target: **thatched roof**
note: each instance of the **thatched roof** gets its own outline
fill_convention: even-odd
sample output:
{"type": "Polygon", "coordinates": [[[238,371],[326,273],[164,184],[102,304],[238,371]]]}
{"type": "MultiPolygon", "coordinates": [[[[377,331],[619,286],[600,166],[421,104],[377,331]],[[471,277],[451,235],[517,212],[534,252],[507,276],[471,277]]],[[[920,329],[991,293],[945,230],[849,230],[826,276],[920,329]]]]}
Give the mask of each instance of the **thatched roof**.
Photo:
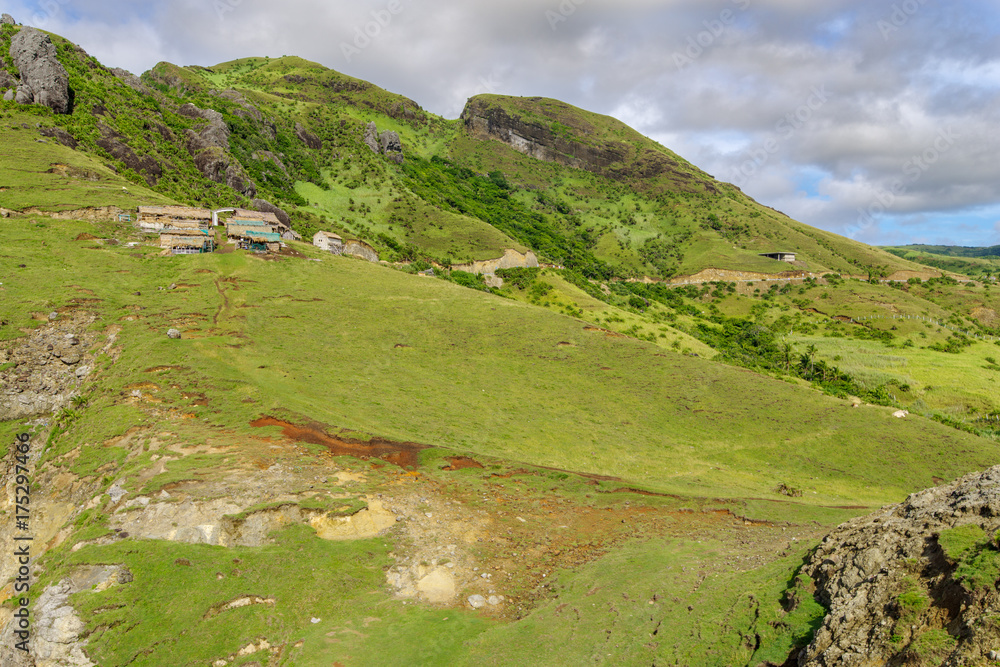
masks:
{"type": "Polygon", "coordinates": [[[274,232],[274,227],[266,222],[258,220],[242,220],[230,219],[226,225],[226,232],[228,237],[247,237],[250,232],[265,233],[270,233],[274,232]]]}
{"type": "Polygon", "coordinates": [[[243,209],[236,209],[231,219],[248,220],[260,220],[278,226],[285,227],[273,212],[262,212],[243,209]]]}
{"type": "Polygon", "coordinates": [[[176,206],[140,206],[138,209],[139,219],[146,217],[156,218],[167,217],[174,219],[189,220],[201,220],[212,221],[212,210],[192,207],[176,206]]]}
{"type": "Polygon", "coordinates": [[[244,235],[248,238],[254,241],[263,242],[281,242],[281,235],[276,232],[253,231],[249,231],[244,235]]]}

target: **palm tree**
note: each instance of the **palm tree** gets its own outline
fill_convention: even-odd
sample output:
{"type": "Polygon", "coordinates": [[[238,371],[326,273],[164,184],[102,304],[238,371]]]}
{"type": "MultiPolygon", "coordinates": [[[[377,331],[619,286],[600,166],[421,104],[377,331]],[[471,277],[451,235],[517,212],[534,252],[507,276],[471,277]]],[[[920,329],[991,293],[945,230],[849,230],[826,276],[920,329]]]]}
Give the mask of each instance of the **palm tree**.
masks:
{"type": "Polygon", "coordinates": [[[814,374],[814,357],[817,351],[815,344],[810,344],[806,350],[810,363],[810,375],[814,374]]]}

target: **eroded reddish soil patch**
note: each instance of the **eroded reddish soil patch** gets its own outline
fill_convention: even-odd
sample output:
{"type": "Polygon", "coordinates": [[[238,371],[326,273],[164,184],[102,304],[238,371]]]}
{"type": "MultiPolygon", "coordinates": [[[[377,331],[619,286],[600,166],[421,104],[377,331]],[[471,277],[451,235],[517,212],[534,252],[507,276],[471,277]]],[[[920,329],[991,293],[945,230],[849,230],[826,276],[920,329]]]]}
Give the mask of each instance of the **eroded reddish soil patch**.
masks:
{"type": "Polygon", "coordinates": [[[285,437],[297,441],[321,445],[327,448],[332,454],[350,456],[365,460],[373,457],[404,468],[419,468],[419,452],[429,446],[413,443],[402,443],[376,438],[366,441],[334,437],[324,432],[319,424],[299,425],[293,424],[271,417],[264,417],[250,422],[251,427],[280,426],[285,437]]]}
{"type": "Polygon", "coordinates": [[[445,459],[451,464],[441,470],[451,471],[474,468],[481,469],[485,467],[483,465],[474,459],[464,456],[452,456],[445,459]]]}

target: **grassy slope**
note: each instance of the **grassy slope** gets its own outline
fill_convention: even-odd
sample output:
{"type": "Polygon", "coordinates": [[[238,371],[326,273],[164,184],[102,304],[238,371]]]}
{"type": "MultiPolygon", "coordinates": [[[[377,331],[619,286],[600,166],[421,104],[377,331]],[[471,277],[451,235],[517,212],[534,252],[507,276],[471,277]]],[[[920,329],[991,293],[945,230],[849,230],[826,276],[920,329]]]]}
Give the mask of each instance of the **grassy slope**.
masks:
{"type": "Polygon", "coordinates": [[[35,125],[52,126],[52,119],[50,114],[35,114],[21,109],[0,112],[0,133],[3,137],[0,147],[0,207],[16,210],[31,208],[54,212],[94,207],[116,206],[129,211],[139,205],[166,203],[170,200],[146,187],[126,180],[89,155],[64,146],[53,139],[41,136],[35,125]]]}
{"type": "MultiPolygon", "coordinates": [[[[172,433],[179,443],[202,444],[223,428],[238,437],[259,414],[290,414],[358,432],[418,441],[518,461],[622,476],[632,486],[706,496],[735,496],[746,515],[781,521],[839,522],[846,514],[819,505],[877,504],[996,460],[997,445],[923,420],[892,420],[883,408],[856,409],[807,389],[734,368],[670,353],[649,343],[585,331],[583,322],[531,306],[299,247],[318,261],[264,261],[242,254],[159,258],[154,250],[72,241],[82,231],[129,240],[127,228],[17,218],[4,221],[8,240],[23,253],[1,256],[4,336],[34,325],[30,311],[49,312],[83,295],[103,318],[97,326],[121,325],[122,356],[112,365],[103,360],[89,390],[91,402],[71,431],[53,441],[49,461],[83,444],[81,454],[66,465],[75,474],[124,479],[152,464],[148,453],[126,460],[124,448],[97,445],[137,424],[172,433]],[[155,380],[158,418],[127,403],[128,385],[155,380]],[[792,503],[773,491],[778,482],[806,491],[792,503]],[[208,405],[192,406],[183,393],[194,390],[205,394],[208,405]],[[162,334],[169,325],[183,329],[184,339],[172,342],[162,334]],[[156,289],[175,281],[176,290],[156,289]]],[[[76,603],[97,633],[90,638],[99,663],[120,664],[159,641],[171,646],[179,627],[189,630],[184,644],[172,648],[174,664],[190,664],[233,651],[233,639],[307,640],[291,664],[387,664],[386,654],[419,662],[538,664],[533,646],[542,640],[549,664],[575,664],[610,653],[622,664],[672,658],[691,665],[739,664],[783,657],[789,647],[784,622],[797,631],[813,617],[786,619],[777,602],[802,549],[768,565],[731,569],[732,545],[711,539],[655,538],[628,543],[584,568],[551,572],[553,597],[517,623],[496,624],[465,611],[401,607],[381,590],[387,541],[332,546],[293,530],[272,547],[238,550],[245,577],[216,580],[233,556],[226,550],[187,545],[129,543],[70,552],[71,540],[52,559],[50,577],[75,563],[125,563],[139,580],[169,582],[153,587],[116,588],[93,596],[78,595],[76,603]],[[163,612],[177,595],[186,594],[191,612],[245,593],[273,595],[280,601],[271,613],[248,607],[216,620],[163,612]],[[307,620],[313,616],[343,624],[342,641],[332,646],[307,620]],[[275,577],[273,552],[291,547],[294,577],[275,577]],[[138,634],[105,623],[132,618],[137,610],[155,622],[138,634]],[[755,629],[765,640],[758,656],[737,637],[755,629]],[[636,628],[658,632],[658,642],[635,642],[636,628]],[[173,564],[180,557],[195,564],[191,569],[173,564]],[[622,582],[623,568],[636,575],[622,582]]],[[[154,480],[150,493],[172,481],[214,477],[227,467],[225,455],[190,455],[154,480]]],[[[622,482],[581,485],[579,500],[620,487],[622,482]]],[[[549,299],[568,297],[574,289],[554,276],[542,276],[555,287],[549,299]]],[[[550,497],[553,481],[543,479],[537,493],[550,497]]]]}
{"type": "Polygon", "coordinates": [[[930,484],[932,477],[948,479],[996,460],[997,445],[920,419],[896,421],[882,408],[851,409],[842,401],[737,368],[670,353],[652,344],[585,330],[583,322],[534,307],[348,259],[317,255],[321,262],[265,262],[239,254],[139,259],[120,247],[83,250],[71,239],[88,226],[9,220],[9,240],[25,251],[4,257],[4,316],[14,327],[30,325],[25,313],[63,306],[78,287],[93,290],[106,319],[120,320],[122,308],[141,307],[142,321],[123,322],[128,348],[99,391],[110,403],[120,387],[145,379],[144,369],[158,365],[182,365],[188,381],[206,382],[212,409],[194,411],[207,420],[239,428],[262,413],[284,410],[341,428],[550,466],[617,476],[650,489],[715,496],[773,496],[780,482],[808,490],[804,502],[819,504],[877,504],[930,484]],[[180,343],[168,341],[162,333],[172,325],[188,332],[180,343]],[[41,280],[55,264],[66,268],[65,280],[41,280]],[[173,281],[191,286],[159,292],[156,286],[173,281]],[[44,247],[27,243],[42,238],[44,247]]]}
{"type": "Polygon", "coordinates": [[[599,258],[633,275],[658,275],[657,268],[644,261],[640,249],[648,239],[664,239],[678,246],[674,272],[690,275],[706,268],[775,273],[793,268],[758,255],[779,250],[797,252],[802,268],[815,272],[864,272],[863,267],[882,267],[889,273],[918,267],[889,253],[830,233],[808,227],[750,199],[731,184],[722,183],[613,118],[590,113],[554,100],[486,95],[472,99],[485,107],[499,107],[509,115],[589,146],[607,145],[624,147],[631,160],[614,166],[601,176],[529,158],[497,141],[475,139],[461,131],[450,144],[450,155],[460,163],[481,171],[500,170],[512,181],[528,187],[546,189],[554,198],[566,201],[585,226],[603,232],[595,251],[599,258]],[[658,155],[671,166],[663,174],[647,176],[643,170],[643,156],[658,155]],[[710,214],[718,218],[717,230],[707,222],[710,214]]]}

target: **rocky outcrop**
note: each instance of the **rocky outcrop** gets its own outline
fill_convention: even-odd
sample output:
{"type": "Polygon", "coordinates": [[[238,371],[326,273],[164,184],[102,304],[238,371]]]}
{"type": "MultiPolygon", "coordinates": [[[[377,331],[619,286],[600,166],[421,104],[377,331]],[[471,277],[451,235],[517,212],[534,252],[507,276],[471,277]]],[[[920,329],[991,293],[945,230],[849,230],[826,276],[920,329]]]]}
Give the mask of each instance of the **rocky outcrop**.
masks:
{"type": "Polygon", "coordinates": [[[985,664],[992,652],[1000,652],[1000,593],[995,571],[985,568],[984,575],[992,579],[973,586],[957,571],[958,563],[941,548],[941,532],[960,527],[974,526],[992,545],[982,546],[985,562],[1000,561],[994,537],[1000,529],[1000,465],[982,473],[968,475],[957,482],[910,495],[903,503],[886,507],[874,514],[848,522],[826,537],[802,570],[816,581],[816,599],[829,610],[811,643],[798,655],[799,666],[826,666],[930,664],[985,664]],[[928,647],[937,646],[933,657],[928,647]]]}
{"type": "Polygon", "coordinates": [[[124,69],[115,67],[110,70],[112,74],[132,89],[143,94],[151,94],[151,89],[144,85],[139,77],[124,69]]]}
{"type": "Polygon", "coordinates": [[[403,148],[401,140],[398,133],[394,131],[383,131],[380,135],[375,122],[369,122],[365,130],[363,137],[363,142],[373,153],[380,154],[384,154],[386,158],[398,164],[403,162],[403,148]]]}
{"type": "Polygon", "coordinates": [[[187,132],[187,148],[200,172],[212,181],[224,184],[243,195],[251,198],[256,195],[256,187],[249,177],[240,163],[228,153],[230,131],[221,114],[217,111],[209,109],[201,109],[189,102],[178,108],[178,114],[188,117],[207,121],[198,131],[190,128],[187,132]]]}
{"type": "Polygon", "coordinates": [[[374,248],[363,242],[358,240],[352,240],[344,242],[342,254],[358,257],[374,263],[379,261],[378,255],[374,248]]]}
{"type": "Polygon", "coordinates": [[[0,25],[15,25],[16,23],[14,18],[10,14],[4,13],[0,16],[0,25]]]}
{"type": "Polygon", "coordinates": [[[503,107],[491,104],[479,98],[472,98],[467,104],[460,117],[464,121],[467,133],[475,138],[498,140],[525,154],[538,159],[596,172],[604,172],[614,165],[623,163],[630,158],[631,148],[625,143],[612,143],[592,145],[556,133],[550,125],[534,120],[526,120],[517,115],[510,115],[503,107]]]}
{"type": "Polygon", "coordinates": [[[78,145],[77,139],[61,128],[57,127],[44,127],[39,129],[39,133],[43,136],[53,138],[65,146],[75,149],[78,145]]]}
{"type": "Polygon", "coordinates": [[[152,498],[142,496],[122,501],[128,494],[122,494],[117,501],[119,505],[110,519],[110,525],[133,539],[153,539],[230,547],[238,546],[253,547],[270,543],[269,535],[272,531],[294,524],[309,524],[321,539],[334,540],[364,539],[375,536],[396,524],[396,516],[384,508],[380,500],[371,497],[367,501],[367,507],[349,516],[331,516],[322,510],[304,509],[293,501],[254,511],[247,512],[244,504],[234,499],[220,499],[199,501],[188,499],[178,502],[154,502],[152,498]]]}
{"type": "Polygon", "coordinates": [[[16,99],[21,104],[33,103],[47,106],[57,113],[65,114],[70,112],[71,100],[67,72],[56,56],[56,49],[48,35],[34,28],[27,27],[22,29],[11,39],[10,54],[20,74],[21,84],[18,88],[16,99]]]}
{"type": "Polygon", "coordinates": [[[94,322],[94,316],[56,317],[49,323],[33,331],[30,336],[16,340],[8,350],[0,349],[0,388],[0,421],[19,419],[56,411],[68,406],[82,380],[90,374],[94,356],[89,351],[97,340],[97,334],[88,330],[89,325],[94,322]]]}
{"type": "Polygon", "coordinates": [[[507,249],[502,257],[496,259],[477,261],[465,264],[452,265],[451,269],[491,276],[499,269],[516,268],[538,268],[539,264],[536,256],[531,250],[523,254],[513,249],[507,249]]]}
{"type": "Polygon", "coordinates": [[[122,135],[99,122],[98,127],[101,133],[101,138],[97,140],[96,144],[114,158],[121,161],[125,166],[135,172],[143,175],[150,186],[155,185],[163,172],[162,168],[156,159],[148,155],[139,157],[126,142],[122,135]]]}
{"type": "Polygon", "coordinates": [[[297,137],[310,149],[321,149],[323,145],[322,141],[315,135],[309,132],[299,123],[295,123],[295,132],[297,137]]]}
{"type": "Polygon", "coordinates": [[[364,144],[374,153],[378,154],[380,150],[379,140],[377,127],[374,121],[372,121],[367,124],[363,137],[364,144]]]}
{"type": "Polygon", "coordinates": [[[716,191],[713,179],[706,174],[697,175],[697,170],[674,155],[618,121],[586,112],[561,102],[539,98],[519,99],[506,103],[493,96],[479,96],[469,100],[461,115],[467,134],[474,139],[500,141],[517,151],[537,159],[585,170],[618,180],[649,179],[659,178],[673,190],[690,191],[716,191]]]}
{"type": "Polygon", "coordinates": [[[6,64],[2,57],[0,60],[0,90],[5,90],[13,88],[17,85],[17,81],[5,68],[6,64]]]}
{"type": "Polygon", "coordinates": [[[392,161],[399,163],[403,161],[402,151],[403,151],[401,140],[397,132],[393,131],[385,131],[380,134],[379,139],[381,151],[386,157],[392,161]]]}
{"type": "Polygon", "coordinates": [[[291,221],[289,216],[284,210],[273,204],[263,199],[252,199],[251,204],[257,211],[273,213],[278,219],[281,224],[287,229],[291,229],[291,221]]]}
{"type": "Polygon", "coordinates": [[[86,627],[70,603],[70,596],[81,591],[100,592],[114,586],[130,584],[133,576],[126,567],[118,565],[103,566],[86,566],[78,568],[68,577],[46,588],[38,598],[32,611],[33,619],[33,628],[27,652],[13,650],[12,622],[8,624],[0,635],[4,643],[0,651],[0,664],[12,667],[93,667],[94,663],[88,658],[85,652],[87,641],[80,638],[86,627]]]}

